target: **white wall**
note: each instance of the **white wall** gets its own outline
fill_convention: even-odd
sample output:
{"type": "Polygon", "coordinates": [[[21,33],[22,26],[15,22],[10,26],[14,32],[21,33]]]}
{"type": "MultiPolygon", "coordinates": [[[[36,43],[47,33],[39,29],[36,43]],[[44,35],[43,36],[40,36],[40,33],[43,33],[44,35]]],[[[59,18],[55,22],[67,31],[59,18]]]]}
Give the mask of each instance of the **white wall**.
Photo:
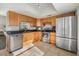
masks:
{"type": "Polygon", "coordinates": [[[78,8],[76,13],[77,15],[77,50],[78,48],[77,54],[79,57],[79,8],[78,8]]]}
{"type": "Polygon", "coordinates": [[[5,26],[6,24],[6,16],[4,16],[0,15],[0,30],[4,24],[5,26]]]}

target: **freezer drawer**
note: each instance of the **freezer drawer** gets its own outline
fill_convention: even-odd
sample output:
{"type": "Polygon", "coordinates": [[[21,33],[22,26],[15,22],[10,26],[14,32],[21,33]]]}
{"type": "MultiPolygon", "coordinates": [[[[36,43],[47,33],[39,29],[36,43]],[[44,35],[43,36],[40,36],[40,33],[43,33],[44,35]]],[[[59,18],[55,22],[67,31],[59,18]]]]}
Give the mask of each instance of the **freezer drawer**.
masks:
{"type": "Polygon", "coordinates": [[[68,50],[69,50],[69,40],[67,40],[64,38],[56,37],[56,46],[60,48],[62,48],[68,50]]]}
{"type": "Polygon", "coordinates": [[[74,52],[78,51],[77,50],[77,40],[75,39],[70,39],[64,38],[56,37],[56,46],[60,48],[64,49],[74,52]]]}
{"type": "Polygon", "coordinates": [[[72,39],[71,41],[70,50],[74,52],[78,51],[77,50],[77,40],[72,39]]]}

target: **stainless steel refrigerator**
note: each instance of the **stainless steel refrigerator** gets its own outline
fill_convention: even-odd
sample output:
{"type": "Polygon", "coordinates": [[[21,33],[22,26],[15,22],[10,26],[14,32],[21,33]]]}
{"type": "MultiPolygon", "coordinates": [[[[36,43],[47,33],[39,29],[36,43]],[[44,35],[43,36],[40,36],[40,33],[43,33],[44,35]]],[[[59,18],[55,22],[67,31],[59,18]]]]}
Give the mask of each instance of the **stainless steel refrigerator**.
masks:
{"type": "Polygon", "coordinates": [[[56,21],[56,46],[60,48],[64,49],[75,52],[77,51],[77,23],[76,16],[66,16],[68,17],[57,18],[56,21]]]}

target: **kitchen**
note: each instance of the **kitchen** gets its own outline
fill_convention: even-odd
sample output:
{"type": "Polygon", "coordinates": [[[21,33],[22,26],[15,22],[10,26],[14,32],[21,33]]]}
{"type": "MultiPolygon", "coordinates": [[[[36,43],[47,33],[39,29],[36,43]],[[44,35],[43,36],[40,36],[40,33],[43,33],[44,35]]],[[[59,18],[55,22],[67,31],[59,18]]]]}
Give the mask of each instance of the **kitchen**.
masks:
{"type": "MultiPolygon", "coordinates": [[[[55,55],[59,52],[56,52],[56,54],[53,53],[55,53],[53,49],[57,49],[55,48],[60,49],[57,51],[61,51],[59,54],[60,55],[65,55],[69,54],[70,55],[76,55],[77,51],[77,31],[76,33],[77,29],[76,30],[77,25],[76,25],[77,23],[75,15],[76,17],[76,11],[74,11],[78,8],[78,4],[71,4],[71,6],[69,7],[73,6],[77,8],[69,8],[74,10],[68,10],[67,12],[60,14],[53,16],[55,15],[41,16],[37,17],[37,18],[25,15],[26,14],[21,14],[25,12],[22,12],[22,13],[15,9],[15,10],[12,9],[7,11],[6,16],[6,23],[5,25],[1,25],[3,26],[1,31],[3,32],[6,37],[6,44],[5,46],[9,53],[11,53],[11,55],[20,56],[25,56],[23,55],[28,56],[26,55],[30,56],[30,51],[27,51],[31,49],[31,52],[32,50],[31,54],[32,56],[37,55],[38,57],[38,55],[42,56],[43,54],[45,57],[44,53],[45,55],[46,51],[45,52],[43,51],[47,49],[45,48],[51,49],[54,56],[55,55]],[[68,41],[69,42],[64,41],[62,41],[66,38],[69,38],[67,39],[68,41]],[[73,43],[71,39],[75,39],[75,40],[73,43]],[[64,51],[64,53],[68,53],[66,54],[64,54],[61,52],[64,51]],[[62,37],[61,40],[59,40],[61,36],[63,36],[62,37]],[[63,19],[67,19],[66,21],[63,19]],[[66,36],[67,34],[67,37],[64,37],[66,36]],[[71,44],[72,42],[73,44],[73,45],[71,44]],[[32,51],[33,48],[34,51],[32,51]],[[68,24],[70,25],[65,25],[68,24]],[[64,36],[61,35],[66,35],[64,36]],[[40,50],[43,49],[42,51],[40,50]],[[60,36],[58,36],[59,34],[60,36]],[[41,44],[41,48],[40,46],[41,44]],[[61,21],[58,21],[59,20],[61,21]],[[73,23],[75,24],[72,24],[73,23]],[[76,38],[73,38],[74,37],[76,38]]],[[[49,12],[50,11],[51,13],[51,5],[52,7],[51,3],[44,4],[45,3],[39,3],[35,4],[27,4],[28,6],[26,7],[31,6],[34,8],[40,9],[39,10],[40,12],[42,7],[43,8],[42,6],[46,7],[45,8],[49,6],[49,8],[47,8],[47,12],[49,12]],[[35,6],[37,7],[34,7],[35,6]]],[[[10,4],[2,4],[4,5],[0,4],[4,7],[3,5],[9,6],[8,5],[10,4]]],[[[51,56],[49,55],[53,55],[48,52],[47,56],[48,55],[51,56]]],[[[19,5],[16,4],[12,4],[17,6],[19,5]]],[[[44,10],[43,13],[45,10],[44,8],[44,10]]],[[[11,5],[10,7],[12,7],[11,5]]],[[[66,7],[68,7],[67,5],[66,7]]],[[[2,45],[4,45],[3,43],[2,45]]]]}

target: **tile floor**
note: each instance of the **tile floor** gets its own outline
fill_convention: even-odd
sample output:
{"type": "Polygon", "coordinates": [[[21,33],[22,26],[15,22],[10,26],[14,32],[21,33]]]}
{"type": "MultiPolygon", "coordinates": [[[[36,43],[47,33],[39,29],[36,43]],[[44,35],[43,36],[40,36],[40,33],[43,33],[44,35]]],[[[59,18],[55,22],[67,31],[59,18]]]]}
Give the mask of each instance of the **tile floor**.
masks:
{"type": "Polygon", "coordinates": [[[2,49],[4,50],[0,50],[0,56],[10,56],[13,55],[6,50],[8,49],[2,49]]]}
{"type": "Polygon", "coordinates": [[[43,51],[41,51],[38,47],[34,46],[32,48],[23,53],[17,56],[43,56],[44,55],[43,51]]]}
{"type": "Polygon", "coordinates": [[[54,46],[50,46],[49,44],[42,42],[39,42],[35,43],[35,47],[36,45],[40,50],[44,52],[44,56],[76,56],[76,54],[74,53],[72,53],[68,51],[58,48],[57,48],[54,46]]]}
{"type": "MultiPolygon", "coordinates": [[[[66,51],[62,49],[56,48],[55,46],[51,47],[49,44],[42,42],[38,42],[34,44],[34,45],[40,49],[44,54],[43,56],[76,56],[76,54],[74,53],[72,53],[68,51],[66,51]]],[[[0,56],[11,56],[11,55],[5,48],[4,50],[0,50],[0,56]]],[[[26,53],[25,51],[24,53],[26,53]]],[[[35,52],[35,51],[34,50],[34,52],[35,52]]]]}

